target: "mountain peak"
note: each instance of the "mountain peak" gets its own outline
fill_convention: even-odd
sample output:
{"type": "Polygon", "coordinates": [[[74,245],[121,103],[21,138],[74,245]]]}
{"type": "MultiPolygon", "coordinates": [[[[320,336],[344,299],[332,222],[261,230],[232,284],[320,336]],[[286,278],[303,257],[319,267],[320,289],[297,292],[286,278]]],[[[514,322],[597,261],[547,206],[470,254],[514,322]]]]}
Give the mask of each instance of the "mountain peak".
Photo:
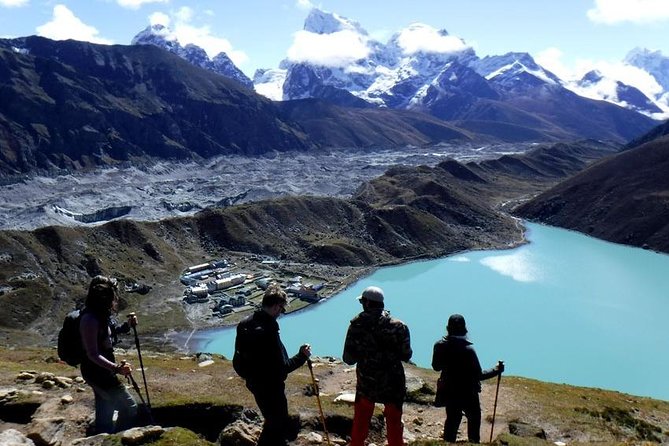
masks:
{"type": "Polygon", "coordinates": [[[604,78],[603,77],[602,73],[598,70],[591,70],[585,74],[579,82],[579,84],[589,84],[596,83],[602,80],[604,78]]]}
{"type": "Polygon", "coordinates": [[[221,52],[212,59],[209,56],[205,50],[199,46],[192,43],[182,46],[172,31],[166,26],[159,24],[154,24],[146,28],[135,36],[130,43],[133,45],[153,45],[173,53],[186,60],[192,64],[224,76],[235,80],[248,88],[253,89],[253,82],[240,70],[234,64],[229,58],[225,52],[221,52]]]}
{"type": "Polygon", "coordinates": [[[176,39],[169,28],[161,24],[154,24],[147,27],[132,38],[131,45],[146,44],[154,44],[153,41],[176,41],[176,39]]]}
{"type": "Polygon", "coordinates": [[[626,56],[624,61],[629,64],[650,73],[663,88],[665,91],[669,91],[669,57],[663,55],[661,51],[657,50],[651,50],[637,47],[630,51],[626,56]]]}
{"type": "Polygon", "coordinates": [[[313,8],[305,20],[304,26],[304,30],[310,32],[318,34],[330,34],[344,30],[353,31],[367,36],[367,31],[363,29],[359,23],[334,13],[321,10],[317,8],[313,8]]]}

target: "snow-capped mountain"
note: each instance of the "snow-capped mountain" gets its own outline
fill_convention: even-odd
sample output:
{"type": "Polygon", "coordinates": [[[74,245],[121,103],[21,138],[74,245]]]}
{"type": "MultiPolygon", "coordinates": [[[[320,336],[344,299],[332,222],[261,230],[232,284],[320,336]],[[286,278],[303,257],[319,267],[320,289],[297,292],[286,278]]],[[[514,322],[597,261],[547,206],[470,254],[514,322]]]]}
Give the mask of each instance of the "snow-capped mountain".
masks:
{"type": "Polygon", "coordinates": [[[658,84],[662,86],[665,92],[669,92],[669,57],[665,56],[659,51],[652,51],[647,49],[635,48],[626,55],[625,62],[646,71],[654,77],[658,84]]]}
{"type": "Polygon", "coordinates": [[[527,53],[517,53],[511,52],[501,56],[487,56],[482,59],[475,58],[470,61],[469,66],[486,79],[492,82],[506,91],[524,90],[528,86],[537,86],[542,84],[561,85],[562,81],[556,76],[536,63],[534,59],[527,53]]]}
{"type": "Polygon", "coordinates": [[[325,91],[325,86],[346,91],[372,104],[389,108],[431,110],[435,108],[445,111],[443,102],[472,105],[473,98],[490,100],[510,99],[521,96],[536,97],[549,94],[567,97],[567,90],[585,98],[603,100],[656,118],[669,113],[669,60],[657,52],[634,50],[626,61],[651,73],[663,87],[663,95],[650,95],[633,85],[603,76],[598,80],[565,81],[541,66],[527,53],[511,52],[501,56],[487,56],[481,59],[462,39],[423,24],[415,23],[397,32],[385,44],[373,39],[359,23],[333,13],[313,9],[306,18],[303,31],[314,35],[314,39],[346,32],[355,34],[367,47],[368,55],[345,63],[329,63],[289,59],[282,60],[279,70],[263,70],[254,81],[257,91],[275,100],[287,100],[317,97],[325,91]],[[420,47],[418,37],[428,35],[441,44],[433,47],[420,47]]]}
{"type": "Polygon", "coordinates": [[[592,70],[584,75],[572,88],[577,94],[595,99],[601,99],[649,115],[662,113],[662,109],[657,106],[654,101],[638,89],[622,82],[605,76],[600,72],[596,70],[592,70]]]}
{"type": "Polygon", "coordinates": [[[355,33],[369,47],[368,55],[343,65],[320,65],[305,61],[292,61],[287,59],[282,62],[282,68],[286,68],[286,76],[282,87],[284,100],[298,99],[313,97],[316,90],[322,91],[321,86],[329,86],[346,91],[372,104],[394,108],[412,108],[417,102],[416,96],[425,94],[426,86],[437,79],[448,63],[454,60],[469,60],[476,57],[473,51],[461,40],[451,36],[444,30],[435,30],[422,24],[413,24],[397,33],[385,44],[370,38],[365,30],[357,23],[335,14],[313,9],[305,20],[304,31],[318,35],[324,35],[344,32],[355,33]],[[444,39],[448,39],[453,47],[437,51],[427,51],[422,48],[411,48],[409,43],[415,35],[431,32],[444,39]]]}
{"type": "Polygon", "coordinates": [[[132,40],[132,45],[153,45],[164,49],[179,56],[192,64],[209,70],[237,81],[248,88],[253,89],[253,82],[240,70],[236,66],[230,59],[225,52],[221,52],[212,58],[208,56],[204,49],[194,44],[189,44],[182,46],[170,30],[166,27],[160,24],[156,24],[148,27],[136,35],[132,40]]]}
{"type": "MultiPolygon", "coordinates": [[[[315,96],[314,92],[324,85],[345,90],[373,104],[394,108],[411,109],[425,109],[435,105],[441,99],[460,95],[487,98],[498,98],[500,93],[518,91],[544,83],[561,85],[560,78],[539,66],[527,53],[512,53],[480,59],[462,39],[449,35],[446,30],[438,30],[423,24],[415,23],[394,34],[386,44],[368,38],[368,33],[357,23],[335,14],[313,9],[305,21],[304,30],[316,34],[332,34],[345,30],[358,33],[366,42],[370,50],[368,56],[343,66],[325,66],[303,61],[295,62],[287,59],[281,62],[286,72],[282,87],[282,100],[301,99],[315,96]],[[428,34],[444,44],[439,48],[427,48],[416,46],[417,36],[428,34]]],[[[274,77],[274,81],[281,82],[281,77],[274,77]]],[[[267,83],[263,83],[263,88],[267,88],[267,83]]]]}

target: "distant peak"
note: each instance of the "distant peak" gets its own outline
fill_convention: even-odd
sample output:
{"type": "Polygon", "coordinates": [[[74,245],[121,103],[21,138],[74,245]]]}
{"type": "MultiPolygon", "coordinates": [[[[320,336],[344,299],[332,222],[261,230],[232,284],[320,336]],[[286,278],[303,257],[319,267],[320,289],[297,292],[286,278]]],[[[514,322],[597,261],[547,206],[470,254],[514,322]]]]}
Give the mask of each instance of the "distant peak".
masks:
{"type": "Polygon", "coordinates": [[[155,40],[173,41],[177,40],[169,28],[161,24],[155,24],[146,27],[145,29],[141,31],[132,39],[131,44],[135,45],[138,44],[144,44],[151,43],[155,44],[155,40]]]}
{"type": "Polygon", "coordinates": [[[596,70],[591,70],[584,75],[581,80],[582,83],[596,83],[602,80],[604,78],[603,77],[600,71],[596,70]]]}
{"type": "Polygon", "coordinates": [[[363,29],[359,23],[334,13],[323,11],[317,8],[313,8],[305,20],[304,26],[304,30],[318,34],[330,34],[341,31],[347,30],[356,32],[367,36],[367,31],[363,29]]]}

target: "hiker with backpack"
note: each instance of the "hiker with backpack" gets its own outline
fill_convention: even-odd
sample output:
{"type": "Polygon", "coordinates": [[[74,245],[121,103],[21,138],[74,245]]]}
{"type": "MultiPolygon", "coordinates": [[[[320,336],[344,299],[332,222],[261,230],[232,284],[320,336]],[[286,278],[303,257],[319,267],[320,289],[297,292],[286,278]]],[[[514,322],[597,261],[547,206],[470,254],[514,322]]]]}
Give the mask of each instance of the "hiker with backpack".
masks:
{"type": "Polygon", "coordinates": [[[481,410],[479,396],[481,389],[481,381],[500,375],[504,370],[504,365],[501,361],[493,368],[486,370],[482,370],[478,357],[471,343],[467,338],[467,329],[464,317],[459,314],[454,314],[449,317],[447,325],[447,335],[435,343],[433,350],[432,367],[435,371],[441,371],[435,401],[436,406],[446,408],[446,418],[444,428],[444,441],[455,443],[463,412],[467,419],[468,442],[473,443],[480,443],[481,410]]]}
{"type": "Polygon", "coordinates": [[[363,446],[368,435],[370,423],[376,402],[384,404],[388,446],[404,446],[403,435],[402,410],[406,392],[406,381],[402,362],[409,361],[412,355],[409,329],[403,322],[390,316],[389,312],[384,309],[384,294],[381,288],[372,286],[365,289],[358,299],[364,310],[351,320],[346,336],[342,360],[349,365],[357,364],[356,373],[357,380],[353,422],[350,446],[363,446]]]}
{"type": "Polygon", "coordinates": [[[84,353],[81,359],[81,373],[83,378],[93,390],[95,399],[95,433],[111,433],[125,430],[135,425],[138,411],[137,403],[117,375],[129,376],[132,371],[131,365],[124,361],[118,364],[114,356],[113,347],[118,341],[118,334],[127,333],[137,325],[137,318],[133,313],[124,324],[118,325],[113,316],[117,312],[118,300],[117,280],[113,278],[99,275],[91,280],[85,302],[85,307],[81,312],[79,330],[84,353]],[[118,416],[115,424],[112,417],[117,410],[118,416]]]}
{"type": "Polygon", "coordinates": [[[303,365],[312,353],[309,344],[302,345],[296,355],[289,358],[279,335],[279,326],[276,320],[280,314],[285,313],[287,303],[287,295],[278,284],[271,284],[265,291],[260,309],[240,322],[237,327],[233,360],[233,366],[237,374],[246,381],[246,386],[252,393],[265,420],[262,432],[257,443],[258,446],[282,446],[287,445],[288,436],[289,416],[285,391],[285,381],[288,374],[303,365]]]}

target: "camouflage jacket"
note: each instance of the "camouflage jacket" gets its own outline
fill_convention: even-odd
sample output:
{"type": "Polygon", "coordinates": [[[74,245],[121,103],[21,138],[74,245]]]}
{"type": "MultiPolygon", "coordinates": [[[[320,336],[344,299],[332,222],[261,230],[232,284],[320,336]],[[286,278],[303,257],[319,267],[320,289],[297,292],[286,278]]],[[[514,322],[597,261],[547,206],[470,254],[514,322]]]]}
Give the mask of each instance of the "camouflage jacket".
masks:
{"type": "Polygon", "coordinates": [[[351,320],[344,345],[343,360],[349,365],[357,364],[357,394],[379,403],[390,403],[403,404],[406,388],[404,371],[402,361],[408,361],[412,355],[410,343],[410,334],[407,326],[399,320],[391,318],[388,312],[383,310],[368,310],[362,312],[351,320]]]}

